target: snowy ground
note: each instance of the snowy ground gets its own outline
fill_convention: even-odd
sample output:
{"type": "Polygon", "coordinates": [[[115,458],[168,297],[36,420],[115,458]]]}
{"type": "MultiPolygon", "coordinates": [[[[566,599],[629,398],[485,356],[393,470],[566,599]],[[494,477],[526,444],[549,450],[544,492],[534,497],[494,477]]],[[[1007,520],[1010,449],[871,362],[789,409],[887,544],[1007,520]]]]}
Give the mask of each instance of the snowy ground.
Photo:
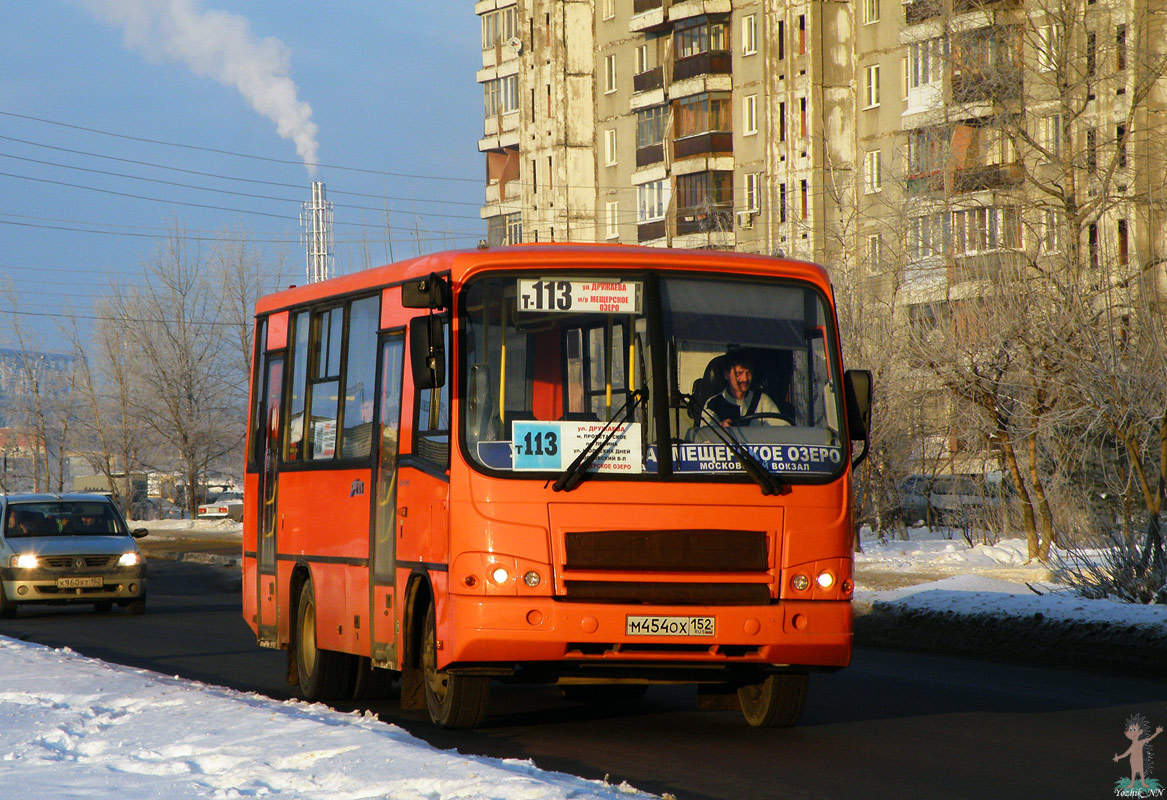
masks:
{"type": "MultiPolygon", "coordinates": [[[[530,762],[470,757],[432,748],[392,724],[299,702],[283,702],[92,660],[65,649],[57,650],[0,637],[0,770],[6,786],[22,786],[40,796],[84,800],[100,798],[336,798],[453,799],[488,798],[524,800],[649,797],[626,785],[615,786],[537,769],[530,762]]],[[[1104,601],[1085,601],[1050,583],[1046,570],[1027,564],[1023,540],[973,547],[944,533],[918,529],[907,542],[866,541],[856,560],[856,611],[871,617],[933,617],[962,620],[1011,619],[1024,626],[1049,623],[1162,634],[1167,625],[1167,606],[1139,607],[1104,601]],[[892,574],[896,588],[878,588],[892,574]]],[[[236,522],[178,521],[148,522],[153,541],[229,540],[241,534],[236,522]]]]}

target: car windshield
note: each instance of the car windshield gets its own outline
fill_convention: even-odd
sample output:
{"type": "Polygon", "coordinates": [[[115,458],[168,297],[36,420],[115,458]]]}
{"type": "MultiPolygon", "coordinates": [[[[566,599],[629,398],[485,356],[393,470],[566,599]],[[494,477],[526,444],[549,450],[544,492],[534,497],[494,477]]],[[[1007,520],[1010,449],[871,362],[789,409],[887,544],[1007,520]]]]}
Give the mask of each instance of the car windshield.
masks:
{"type": "Polygon", "coordinates": [[[843,465],[839,379],[836,370],[834,335],[825,298],[810,285],[725,277],[663,276],[584,277],[551,274],[492,276],[473,282],[463,293],[463,436],[468,455],[483,468],[515,472],[562,472],[591,441],[603,451],[589,468],[593,472],[630,475],[664,472],[710,476],[740,474],[743,448],[773,474],[834,475],[843,465]],[[659,447],[669,442],[665,470],[659,447]]]}
{"type": "Polygon", "coordinates": [[[88,501],[42,501],[8,504],[3,527],[7,538],[43,536],[94,535],[128,535],[125,526],[109,503],[88,501]]]}
{"type": "Polygon", "coordinates": [[[212,502],[215,503],[225,503],[235,501],[242,501],[243,497],[241,493],[235,492],[227,492],[229,493],[224,493],[215,498],[212,502]]]}

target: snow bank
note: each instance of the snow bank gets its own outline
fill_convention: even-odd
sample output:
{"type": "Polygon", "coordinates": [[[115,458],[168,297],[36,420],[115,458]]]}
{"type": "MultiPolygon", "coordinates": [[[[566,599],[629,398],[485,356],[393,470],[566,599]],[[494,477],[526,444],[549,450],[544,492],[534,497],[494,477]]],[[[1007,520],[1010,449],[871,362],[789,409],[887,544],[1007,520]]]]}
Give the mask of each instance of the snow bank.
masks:
{"type": "Polygon", "coordinates": [[[0,770],[7,788],[24,787],[41,797],[87,800],[141,798],[237,800],[250,797],[421,800],[490,798],[500,800],[608,800],[650,797],[633,789],[540,770],[527,761],[490,759],[437,750],[375,717],[347,714],[295,701],[283,702],[88,659],[67,649],[58,650],[0,637],[0,770]]]}

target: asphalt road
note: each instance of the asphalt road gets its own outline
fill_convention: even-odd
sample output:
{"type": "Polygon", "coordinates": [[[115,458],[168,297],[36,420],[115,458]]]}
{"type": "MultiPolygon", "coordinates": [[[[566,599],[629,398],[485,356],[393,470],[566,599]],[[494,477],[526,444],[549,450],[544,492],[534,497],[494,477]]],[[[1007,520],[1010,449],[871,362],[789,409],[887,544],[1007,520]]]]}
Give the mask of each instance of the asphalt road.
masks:
{"type": "MultiPolygon", "coordinates": [[[[751,730],[736,713],[695,711],[693,691],[682,687],[653,687],[641,702],[622,708],[596,708],[568,702],[552,687],[518,687],[495,684],[486,725],[477,731],[449,732],[434,727],[419,713],[402,714],[392,700],[367,707],[438,747],[487,756],[532,759],[538,766],[618,783],[687,800],[714,798],[1068,798],[1113,797],[1115,781],[1129,774],[1127,763],[1112,760],[1130,744],[1123,734],[1128,717],[1140,713],[1153,725],[1167,725],[1167,679],[1151,680],[860,648],[851,667],[836,674],[812,676],[808,705],[801,724],[790,730],[751,730]]],[[[148,608],[144,617],[130,617],[121,609],[99,616],[86,607],[22,609],[15,619],[0,621],[0,635],[74,650],[93,657],[284,699],[291,695],[283,680],[284,654],[259,648],[240,615],[236,569],[185,562],[152,561],[148,608]]],[[[1167,759],[1162,757],[1150,775],[1167,781],[1167,759]]]]}

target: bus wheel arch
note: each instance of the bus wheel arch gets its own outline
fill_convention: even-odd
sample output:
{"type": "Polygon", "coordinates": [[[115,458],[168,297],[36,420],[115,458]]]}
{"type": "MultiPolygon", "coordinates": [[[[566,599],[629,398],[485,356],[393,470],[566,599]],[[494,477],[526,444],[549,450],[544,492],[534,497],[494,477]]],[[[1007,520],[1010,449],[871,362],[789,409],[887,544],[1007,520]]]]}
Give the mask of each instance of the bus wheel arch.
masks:
{"type": "Polygon", "coordinates": [[[424,621],[427,610],[432,604],[433,593],[428,576],[421,572],[416,572],[411,575],[405,591],[403,603],[401,670],[401,688],[400,703],[403,710],[422,710],[426,709],[421,660],[422,641],[425,630],[424,621]]]}
{"type": "Polygon", "coordinates": [[[316,608],[314,586],[310,574],[300,582],[289,638],[299,687],[299,694],[306,700],[315,701],[343,699],[348,697],[355,674],[353,659],[351,655],[318,647],[316,608]]]}
{"type": "Polygon", "coordinates": [[[490,678],[486,676],[461,674],[437,669],[436,610],[432,602],[427,606],[421,656],[426,706],[432,721],[436,724],[448,728],[475,728],[484,720],[489,698],[490,678]]]}

